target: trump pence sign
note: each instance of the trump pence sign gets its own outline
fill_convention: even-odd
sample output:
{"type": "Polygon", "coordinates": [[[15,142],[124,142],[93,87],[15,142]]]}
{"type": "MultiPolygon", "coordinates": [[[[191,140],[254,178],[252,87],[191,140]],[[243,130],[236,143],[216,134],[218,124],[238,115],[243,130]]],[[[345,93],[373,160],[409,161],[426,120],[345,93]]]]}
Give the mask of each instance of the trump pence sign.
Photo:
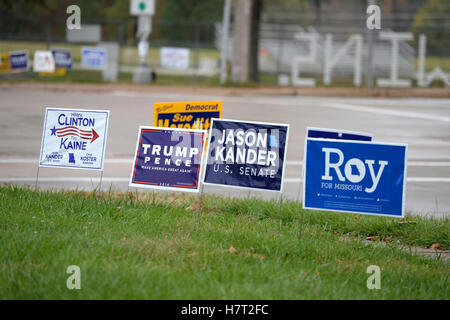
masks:
{"type": "Polygon", "coordinates": [[[80,169],[103,170],[105,148],[109,121],[109,111],[105,110],[86,110],[72,109],[46,108],[41,147],[39,167],[52,167],[80,169]]]}
{"type": "Polygon", "coordinates": [[[151,127],[140,126],[133,166],[129,186],[138,187],[154,188],[167,190],[178,191],[199,192],[199,185],[202,159],[206,130],[151,127]]]}
{"type": "Polygon", "coordinates": [[[285,161],[287,148],[289,125],[285,124],[261,123],[246,121],[242,121],[218,119],[213,119],[210,132],[207,156],[207,161],[203,183],[207,184],[228,186],[282,192],[285,161]]]}
{"type": "Polygon", "coordinates": [[[305,170],[303,207],[307,209],[315,209],[397,217],[404,217],[407,150],[407,145],[401,144],[380,143],[357,141],[322,139],[315,139],[307,138],[305,148],[305,170]]]}

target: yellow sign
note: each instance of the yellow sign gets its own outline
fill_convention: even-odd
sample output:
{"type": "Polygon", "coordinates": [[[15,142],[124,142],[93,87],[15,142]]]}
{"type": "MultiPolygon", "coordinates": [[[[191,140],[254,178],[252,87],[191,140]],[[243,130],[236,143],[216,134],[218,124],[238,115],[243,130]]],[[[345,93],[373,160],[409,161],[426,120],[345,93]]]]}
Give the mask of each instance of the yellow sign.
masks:
{"type": "Polygon", "coordinates": [[[56,66],[54,72],[39,72],[39,75],[42,76],[65,76],[67,72],[67,69],[65,68],[58,68],[56,66]]]}
{"type": "Polygon", "coordinates": [[[159,127],[183,128],[192,129],[200,129],[209,130],[212,118],[222,118],[222,101],[189,101],[187,102],[160,102],[154,103],[154,112],[153,125],[159,127]]]}
{"type": "Polygon", "coordinates": [[[9,73],[10,73],[10,65],[9,54],[7,53],[1,53],[0,55],[1,59],[0,64],[0,74],[9,73]]]}

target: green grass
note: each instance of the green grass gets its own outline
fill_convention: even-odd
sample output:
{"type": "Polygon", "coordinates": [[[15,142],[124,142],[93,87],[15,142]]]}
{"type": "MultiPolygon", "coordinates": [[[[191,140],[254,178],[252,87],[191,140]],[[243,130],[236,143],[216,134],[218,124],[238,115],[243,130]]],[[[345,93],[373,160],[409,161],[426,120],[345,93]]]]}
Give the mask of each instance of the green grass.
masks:
{"type": "Polygon", "coordinates": [[[432,220],[410,217],[407,224],[401,224],[397,219],[307,211],[300,214],[300,204],[286,201],[279,215],[279,202],[253,198],[235,199],[207,195],[201,203],[197,197],[184,194],[154,193],[120,193],[34,191],[24,188],[1,186],[0,191],[0,298],[5,299],[298,299],[448,299],[450,295],[449,266],[443,260],[411,255],[399,249],[397,243],[406,230],[407,243],[424,246],[438,241],[448,249],[450,223],[448,219],[432,220]],[[81,269],[81,290],[66,289],[66,270],[69,265],[78,265],[81,269]],[[368,290],[366,267],[377,264],[381,269],[381,290],[368,290]],[[360,240],[369,235],[392,236],[394,240],[385,246],[376,247],[360,240]],[[299,237],[299,224],[303,233],[299,237]]]}

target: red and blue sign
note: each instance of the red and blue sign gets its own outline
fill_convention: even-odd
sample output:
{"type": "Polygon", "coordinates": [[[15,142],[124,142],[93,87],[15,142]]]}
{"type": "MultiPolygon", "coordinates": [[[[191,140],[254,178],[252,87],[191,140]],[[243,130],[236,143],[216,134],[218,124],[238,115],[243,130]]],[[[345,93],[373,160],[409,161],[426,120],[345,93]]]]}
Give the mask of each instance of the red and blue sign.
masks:
{"type": "Polygon", "coordinates": [[[173,128],[147,127],[141,126],[139,130],[137,146],[129,185],[133,187],[141,187],[177,191],[198,192],[200,183],[200,174],[202,166],[202,158],[206,132],[205,130],[173,128]]]}
{"type": "Polygon", "coordinates": [[[323,139],[315,139],[307,138],[305,148],[305,170],[303,208],[310,209],[337,211],[395,217],[404,217],[406,179],[407,145],[401,144],[378,143],[358,141],[323,139]]]}
{"type": "Polygon", "coordinates": [[[103,170],[106,142],[109,120],[109,110],[103,110],[68,109],[56,108],[46,108],[39,165],[43,167],[52,167],[78,169],[103,170]]]}
{"type": "Polygon", "coordinates": [[[288,137],[289,125],[285,124],[264,123],[219,119],[213,119],[209,139],[207,157],[207,161],[204,178],[204,184],[217,185],[282,192],[288,137]]]}

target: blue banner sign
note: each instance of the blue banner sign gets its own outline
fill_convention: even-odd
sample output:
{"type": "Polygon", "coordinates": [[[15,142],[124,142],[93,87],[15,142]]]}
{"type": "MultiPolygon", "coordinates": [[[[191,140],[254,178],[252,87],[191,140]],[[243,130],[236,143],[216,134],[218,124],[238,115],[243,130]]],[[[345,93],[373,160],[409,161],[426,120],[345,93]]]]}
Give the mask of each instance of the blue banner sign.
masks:
{"type": "Polygon", "coordinates": [[[104,48],[96,47],[83,47],[82,50],[82,66],[83,68],[92,69],[99,69],[101,70],[106,68],[106,51],[104,48]]]}
{"type": "Polygon", "coordinates": [[[65,49],[51,49],[55,62],[55,67],[58,68],[63,68],[68,69],[72,68],[72,62],[71,53],[69,50],[65,49]]]}
{"type": "Polygon", "coordinates": [[[199,192],[201,164],[206,132],[205,130],[171,128],[145,127],[141,126],[139,130],[137,146],[129,186],[161,189],[176,191],[199,192]]]}
{"type": "Polygon", "coordinates": [[[10,67],[10,71],[13,72],[18,72],[27,71],[28,69],[28,51],[24,50],[22,51],[13,51],[9,53],[10,67]]]}
{"type": "Polygon", "coordinates": [[[228,186],[282,192],[285,161],[287,148],[289,125],[285,124],[259,123],[254,122],[218,119],[213,119],[210,132],[204,181],[205,184],[228,186]]]}
{"type": "Polygon", "coordinates": [[[303,207],[307,209],[313,209],[398,217],[404,217],[404,210],[406,175],[407,145],[401,144],[392,144],[324,139],[306,139],[305,152],[305,174],[303,194],[303,207]]]}
{"type": "Polygon", "coordinates": [[[328,139],[347,140],[368,141],[372,141],[373,135],[366,133],[350,131],[346,130],[342,130],[323,128],[307,127],[307,138],[321,138],[328,139]]]}

